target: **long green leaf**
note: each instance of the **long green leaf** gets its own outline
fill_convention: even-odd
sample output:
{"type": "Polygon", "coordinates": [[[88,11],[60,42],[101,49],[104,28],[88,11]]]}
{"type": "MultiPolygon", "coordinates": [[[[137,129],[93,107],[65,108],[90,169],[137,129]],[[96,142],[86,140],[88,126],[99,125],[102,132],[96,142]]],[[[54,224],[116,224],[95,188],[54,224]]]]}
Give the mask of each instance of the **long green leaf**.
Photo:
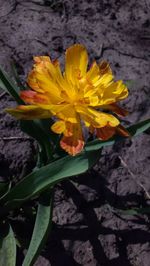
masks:
{"type": "Polygon", "coordinates": [[[150,207],[146,207],[144,208],[136,208],[124,210],[120,210],[119,208],[118,212],[123,215],[131,215],[146,214],[150,214],[150,207]]]}
{"type": "Polygon", "coordinates": [[[45,157],[43,160],[46,164],[47,160],[47,157],[49,160],[52,159],[52,150],[53,152],[52,144],[50,140],[51,139],[47,137],[47,135],[43,129],[40,125],[41,120],[36,120],[32,121],[30,120],[26,121],[21,120],[20,123],[22,131],[24,132],[38,141],[42,150],[42,156],[45,157]]]}
{"type": "Polygon", "coordinates": [[[28,88],[22,83],[17,71],[16,63],[13,61],[11,61],[11,69],[13,77],[20,91],[22,90],[26,90],[28,88]]]}
{"type": "Polygon", "coordinates": [[[95,151],[84,152],[75,157],[67,156],[40,168],[39,170],[33,172],[27,176],[21,181],[3,198],[3,202],[10,201],[5,205],[9,206],[13,206],[16,201],[26,200],[27,199],[36,195],[49,187],[51,187],[58,182],[70,177],[76,175],[83,173],[93,166],[99,157],[100,156],[100,152],[98,149],[95,153],[95,151]]]}
{"type": "Polygon", "coordinates": [[[52,191],[50,191],[45,194],[47,195],[43,195],[38,206],[38,209],[35,224],[31,240],[29,247],[22,266],[32,266],[36,260],[42,249],[46,241],[50,231],[52,222],[52,212],[53,198],[52,191]]]}
{"type": "Polygon", "coordinates": [[[19,104],[24,104],[23,100],[19,97],[19,93],[20,89],[15,84],[8,76],[5,72],[5,71],[0,68],[0,77],[1,85],[2,89],[9,93],[16,101],[19,104]]]}
{"type": "MultiPolygon", "coordinates": [[[[87,151],[100,149],[101,148],[107,146],[113,145],[116,141],[119,141],[125,139],[125,138],[120,136],[116,136],[114,137],[109,140],[105,141],[95,140],[91,141],[87,144],[85,148],[87,151]]],[[[147,119],[147,120],[140,122],[134,125],[127,128],[127,129],[129,132],[131,136],[131,137],[136,136],[145,131],[149,128],[150,128],[150,119],[147,119]]]]}
{"type": "Polygon", "coordinates": [[[8,183],[2,182],[0,184],[0,198],[4,197],[8,192],[10,190],[11,186],[11,181],[10,183],[6,182],[8,183]]]}
{"type": "Polygon", "coordinates": [[[0,262],[0,266],[16,266],[16,243],[13,231],[10,225],[8,226],[5,224],[4,223],[0,229],[0,262]]]}

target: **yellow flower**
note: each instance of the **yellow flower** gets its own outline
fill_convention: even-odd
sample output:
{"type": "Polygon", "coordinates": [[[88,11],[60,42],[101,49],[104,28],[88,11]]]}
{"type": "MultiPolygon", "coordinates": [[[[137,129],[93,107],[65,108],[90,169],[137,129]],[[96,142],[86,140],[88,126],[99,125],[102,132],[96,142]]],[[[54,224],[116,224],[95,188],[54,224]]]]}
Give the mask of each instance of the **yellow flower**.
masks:
{"type": "Polygon", "coordinates": [[[60,144],[63,149],[71,155],[75,155],[80,152],[84,148],[83,126],[89,129],[90,132],[95,134],[100,139],[105,140],[111,137],[116,133],[128,136],[128,132],[121,126],[118,118],[109,112],[113,112],[121,116],[127,115],[127,112],[115,104],[128,96],[128,90],[121,80],[115,81],[111,70],[107,62],[103,61],[98,65],[95,61],[88,71],[88,55],[85,47],[79,44],[75,44],[66,50],[65,59],[65,72],[62,74],[58,60],[53,61],[47,56],[34,57],[35,63],[33,69],[29,74],[27,81],[32,90],[25,90],[20,93],[20,97],[29,105],[21,105],[13,109],[7,109],[8,112],[20,119],[42,119],[51,117],[55,117],[55,121],[51,128],[53,132],[63,135],[60,144]]]}

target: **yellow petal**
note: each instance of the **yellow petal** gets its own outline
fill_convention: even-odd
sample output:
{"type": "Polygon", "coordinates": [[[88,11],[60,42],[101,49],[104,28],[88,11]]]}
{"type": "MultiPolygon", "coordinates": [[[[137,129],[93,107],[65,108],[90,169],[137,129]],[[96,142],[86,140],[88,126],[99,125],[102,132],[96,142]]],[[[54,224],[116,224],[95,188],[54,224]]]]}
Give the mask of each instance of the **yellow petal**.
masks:
{"type": "Polygon", "coordinates": [[[113,127],[115,127],[120,123],[118,119],[112,115],[110,114],[104,113],[96,110],[92,108],[87,107],[87,108],[83,106],[76,106],[76,110],[80,115],[83,120],[91,125],[96,128],[100,128],[109,125],[113,127]]]}
{"type": "Polygon", "coordinates": [[[108,87],[104,89],[103,94],[101,98],[101,104],[104,105],[110,104],[121,100],[127,97],[128,95],[128,90],[126,86],[125,86],[121,80],[116,82],[111,83],[108,87]]]}
{"type": "Polygon", "coordinates": [[[51,130],[54,132],[58,134],[62,134],[65,130],[66,129],[66,125],[64,121],[60,120],[62,121],[57,121],[51,126],[51,130]]]}
{"type": "Polygon", "coordinates": [[[88,55],[85,47],[79,44],[75,44],[66,50],[66,55],[65,72],[65,76],[68,81],[71,81],[72,84],[76,83],[75,77],[77,77],[79,79],[85,75],[87,70],[88,59],[88,55]]]}
{"type": "Polygon", "coordinates": [[[33,69],[28,75],[27,82],[30,87],[31,88],[36,91],[41,93],[45,92],[41,89],[40,88],[36,78],[35,72],[33,69]]]}
{"type": "Polygon", "coordinates": [[[51,62],[50,58],[46,56],[42,56],[40,57],[35,57],[34,59],[35,61],[34,68],[29,74],[28,79],[28,83],[31,88],[36,91],[42,93],[47,93],[52,103],[57,103],[61,101],[61,83],[63,80],[63,76],[62,76],[58,61],[56,60],[53,62],[51,62]]]}
{"type": "Polygon", "coordinates": [[[49,112],[51,111],[45,110],[39,107],[34,105],[30,105],[26,106],[25,105],[21,105],[15,108],[9,108],[5,109],[5,111],[19,119],[30,120],[34,119],[38,119],[42,118],[40,119],[50,118],[52,114],[49,112]]]}
{"type": "Polygon", "coordinates": [[[90,68],[86,75],[86,78],[89,83],[92,83],[92,85],[96,83],[94,82],[97,82],[100,77],[100,74],[99,67],[95,61],[90,68]]]}
{"type": "Polygon", "coordinates": [[[102,91],[110,85],[113,79],[113,75],[111,73],[107,73],[103,75],[102,75],[98,81],[96,82],[95,82],[94,86],[98,88],[100,91],[101,94],[101,90],[102,91]]]}
{"type": "Polygon", "coordinates": [[[73,105],[66,104],[62,105],[64,104],[56,106],[55,105],[51,106],[50,107],[51,112],[57,117],[62,120],[67,121],[73,123],[77,123],[77,119],[75,109],[71,106],[73,105]]]}

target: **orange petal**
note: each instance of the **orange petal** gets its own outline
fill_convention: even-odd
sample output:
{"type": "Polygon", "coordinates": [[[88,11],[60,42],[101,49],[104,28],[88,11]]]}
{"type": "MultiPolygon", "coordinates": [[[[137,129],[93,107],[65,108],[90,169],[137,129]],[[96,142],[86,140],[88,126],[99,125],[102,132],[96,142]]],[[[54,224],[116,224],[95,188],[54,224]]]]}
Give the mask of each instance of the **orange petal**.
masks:
{"type": "Polygon", "coordinates": [[[84,141],[79,139],[74,139],[73,135],[72,137],[63,137],[61,141],[60,140],[60,145],[62,148],[63,149],[69,154],[73,156],[74,156],[81,152],[84,146],[84,141]]]}
{"type": "Polygon", "coordinates": [[[73,130],[72,132],[72,136],[68,137],[64,136],[61,140],[60,142],[60,146],[68,153],[73,156],[74,156],[82,151],[82,150],[84,146],[84,142],[82,134],[81,127],[79,124],[75,124],[77,125],[72,125],[71,131],[72,130],[73,130]]]}
{"type": "Polygon", "coordinates": [[[26,106],[25,105],[21,105],[15,108],[11,108],[5,109],[6,111],[7,112],[12,115],[19,119],[30,120],[34,119],[38,119],[43,118],[41,119],[49,118],[51,117],[51,113],[47,110],[45,110],[39,107],[34,105],[30,105],[26,106]]]}
{"type": "Polygon", "coordinates": [[[116,132],[116,128],[107,126],[106,126],[102,128],[96,128],[96,134],[99,139],[103,140],[107,140],[113,136],[116,132]]]}
{"type": "Polygon", "coordinates": [[[128,131],[121,125],[120,125],[116,127],[112,127],[106,126],[102,128],[96,128],[96,133],[97,137],[101,139],[102,140],[107,140],[113,136],[115,134],[117,134],[125,137],[129,137],[130,135],[128,131]]]}
{"type": "Polygon", "coordinates": [[[130,137],[131,136],[129,132],[121,125],[120,124],[117,128],[116,126],[116,133],[122,136],[126,137],[130,137]]]}
{"type": "Polygon", "coordinates": [[[112,74],[111,68],[110,67],[108,63],[109,62],[103,61],[101,61],[99,65],[99,71],[101,75],[108,74],[112,74]]]}
{"type": "Polygon", "coordinates": [[[122,108],[116,104],[115,103],[110,105],[110,109],[114,112],[119,116],[123,117],[129,114],[130,113],[126,110],[122,108]]]}
{"type": "Polygon", "coordinates": [[[122,108],[115,103],[112,104],[104,106],[102,106],[102,108],[113,111],[113,112],[117,114],[118,116],[123,117],[129,114],[130,113],[126,110],[122,108]]]}
{"type": "Polygon", "coordinates": [[[21,99],[22,99],[27,103],[34,104],[38,103],[43,104],[48,104],[49,102],[48,96],[47,98],[46,95],[41,94],[31,90],[24,90],[26,91],[21,91],[20,95],[21,99]]]}
{"type": "Polygon", "coordinates": [[[47,63],[51,62],[50,59],[50,57],[48,56],[34,56],[34,62],[37,64],[43,63],[47,63]]]}

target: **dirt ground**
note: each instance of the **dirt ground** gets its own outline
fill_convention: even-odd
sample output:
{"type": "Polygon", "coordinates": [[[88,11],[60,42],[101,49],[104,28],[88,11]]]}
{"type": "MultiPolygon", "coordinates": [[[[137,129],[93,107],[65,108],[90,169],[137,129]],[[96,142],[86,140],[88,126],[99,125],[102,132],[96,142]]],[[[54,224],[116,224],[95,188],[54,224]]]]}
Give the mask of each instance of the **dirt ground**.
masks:
{"type": "MultiPolygon", "coordinates": [[[[53,59],[58,58],[63,66],[65,49],[73,43],[83,43],[87,48],[89,53],[90,61],[104,59],[109,61],[117,79],[122,78],[129,86],[130,96],[121,104],[131,112],[124,122],[127,126],[150,117],[150,8],[150,0],[132,0],[128,1],[120,0],[82,0],[78,1],[60,0],[33,0],[0,0],[0,64],[11,76],[11,69],[10,64],[11,60],[16,62],[18,73],[24,82],[27,74],[31,67],[33,55],[45,55],[50,54],[53,59]]],[[[53,217],[53,229],[46,246],[34,266],[120,266],[150,266],[150,216],[146,215],[129,216],[118,214],[115,208],[122,209],[136,207],[146,207],[150,205],[149,193],[150,189],[149,171],[150,167],[150,140],[149,131],[136,138],[117,144],[110,148],[105,148],[97,165],[89,172],[73,179],[73,182],[64,182],[56,187],[54,212],[53,217]]],[[[34,164],[36,149],[35,143],[27,138],[19,129],[19,123],[9,115],[4,113],[3,108],[15,105],[13,99],[0,90],[0,179],[14,178],[18,179],[30,172],[34,164]]]]}

